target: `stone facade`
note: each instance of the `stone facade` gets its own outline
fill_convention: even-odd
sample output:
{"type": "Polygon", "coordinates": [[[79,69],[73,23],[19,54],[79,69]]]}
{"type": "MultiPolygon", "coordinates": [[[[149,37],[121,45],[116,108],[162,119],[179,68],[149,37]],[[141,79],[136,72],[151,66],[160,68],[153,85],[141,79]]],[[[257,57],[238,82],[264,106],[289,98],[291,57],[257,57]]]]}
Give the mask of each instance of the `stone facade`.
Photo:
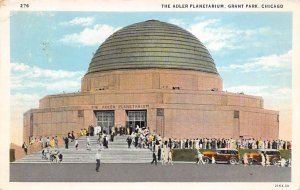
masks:
{"type": "Polygon", "coordinates": [[[236,138],[242,137],[247,138],[277,139],[279,130],[278,111],[264,110],[263,105],[263,99],[259,97],[227,92],[222,91],[222,79],[217,75],[197,71],[183,70],[150,69],[148,70],[126,70],[106,72],[85,75],[82,81],[82,90],[78,93],[51,95],[47,96],[40,100],[40,105],[38,109],[32,109],[24,114],[24,139],[26,140],[30,136],[36,137],[43,136],[54,136],[52,135],[64,136],[71,131],[79,132],[81,128],[86,128],[90,125],[96,125],[97,121],[95,112],[101,110],[110,110],[114,111],[114,124],[117,128],[121,126],[126,127],[127,113],[128,110],[147,110],[147,127],[165,137],[184,138],[195,138],[199,137],[236,138]],[[163,109],[163,115],[157,115],[157,109],[163,109]]]}

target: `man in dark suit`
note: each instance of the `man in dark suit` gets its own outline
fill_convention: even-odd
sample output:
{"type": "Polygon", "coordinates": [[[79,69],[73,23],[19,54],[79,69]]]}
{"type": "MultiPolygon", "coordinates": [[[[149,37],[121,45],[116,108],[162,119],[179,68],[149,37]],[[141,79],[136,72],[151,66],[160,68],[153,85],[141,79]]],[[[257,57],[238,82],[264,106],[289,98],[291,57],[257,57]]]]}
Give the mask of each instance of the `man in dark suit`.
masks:
{"type": "Polygon", "coordinates": [[[99,154],[100,150],[98,150],[95,157],[96,159],[96,171],[99,172],[100,164],[100,152],[99,154]]]}
{"type": "Polygon", "coordinates": [[[127,140],[126,140],[128,144],[128,148],[130,148],[132,141],[130,134],[129,136],[128,134],[127,140]]]}
{"type": "Polygon", "coordinates": [[[64,140],[65,144],[65,148],[68,149],[68,145],[69,141],[68,137],[65,137],[64,140]]]}
{"type": "Polygon", "coordinates": [[[161,159],[161,147],[159,145],[158,152],[158,156],[157,154],[158,158],[159,162],[161,159]]]}
{"type": "Polygon", "coordinates": [[[157,160],[156,155],[154,150],[153,152],[153,159],[151,163],[152,165],[155,161],[155,165],[157,165],[157,160]]]}
{"type": "Polygon", "coordinates": [[[22,146],[23,149],[25,154],[27,155],[27,149],[28,147],[25,142],[24,142],[22,146]]]}

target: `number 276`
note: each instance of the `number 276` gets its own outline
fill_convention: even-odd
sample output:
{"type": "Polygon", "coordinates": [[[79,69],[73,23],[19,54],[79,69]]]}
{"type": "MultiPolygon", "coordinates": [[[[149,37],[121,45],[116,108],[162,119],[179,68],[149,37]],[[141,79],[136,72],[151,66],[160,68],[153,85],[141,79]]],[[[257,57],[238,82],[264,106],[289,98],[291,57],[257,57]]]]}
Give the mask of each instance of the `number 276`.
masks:
{"type": "Polygon", "coordinates": [[[29,8],[29,4],[20,4],[20,8],[29,8]]]}

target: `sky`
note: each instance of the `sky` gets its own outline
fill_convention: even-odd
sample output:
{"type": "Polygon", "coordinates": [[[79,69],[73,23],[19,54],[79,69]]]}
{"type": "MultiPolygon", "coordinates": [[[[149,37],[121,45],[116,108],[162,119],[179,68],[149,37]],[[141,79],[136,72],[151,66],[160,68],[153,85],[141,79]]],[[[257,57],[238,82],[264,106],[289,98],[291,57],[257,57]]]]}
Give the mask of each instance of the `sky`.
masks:
{"type": "Polygon", "coordinates": [[[10,75],[11,95],[11,128],[22,128],[23,118],[23,113],[32,108],[38,108],[39,99],[46,95],[72,92],[76,92],[80,90],[81,79],[86,72],[92,57],[101,43],[114,32],[131,24],[153,19],[175,24],[187,30],[193,34],[207,47],[213,58],[224,85],[224,91],[237,92],[242,92],[246,94],[264,97],[264,105],[266,109],[272,109],[280,111],[280,139],[291,139],[291,90],[292,42],[292,13],[288,12],[183,12],[46,12],[26,12],[16,11],[11,13],[10,26],[10,47],[11,71],[10,75]]]}

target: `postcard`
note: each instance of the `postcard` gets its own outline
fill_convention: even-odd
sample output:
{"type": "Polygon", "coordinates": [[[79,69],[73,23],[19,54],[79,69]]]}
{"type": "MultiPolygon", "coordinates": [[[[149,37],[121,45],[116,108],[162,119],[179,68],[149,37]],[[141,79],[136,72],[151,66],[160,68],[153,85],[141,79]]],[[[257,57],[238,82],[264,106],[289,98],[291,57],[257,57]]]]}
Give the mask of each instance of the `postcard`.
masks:
{"type": "Polygon", "coordinates": [[[0,189],[80,188],[145,189],[179,189],[188,188],[231,189],[299,189],[299,109],[299,8],[299,1],[169,1],[165,0],[153,1],[120,0],[104,1],[78,1],[65,2],[55,1],[0,1],[1,33],[0,37],[1,61],[1,140],[1,172],[0,189]]]}

